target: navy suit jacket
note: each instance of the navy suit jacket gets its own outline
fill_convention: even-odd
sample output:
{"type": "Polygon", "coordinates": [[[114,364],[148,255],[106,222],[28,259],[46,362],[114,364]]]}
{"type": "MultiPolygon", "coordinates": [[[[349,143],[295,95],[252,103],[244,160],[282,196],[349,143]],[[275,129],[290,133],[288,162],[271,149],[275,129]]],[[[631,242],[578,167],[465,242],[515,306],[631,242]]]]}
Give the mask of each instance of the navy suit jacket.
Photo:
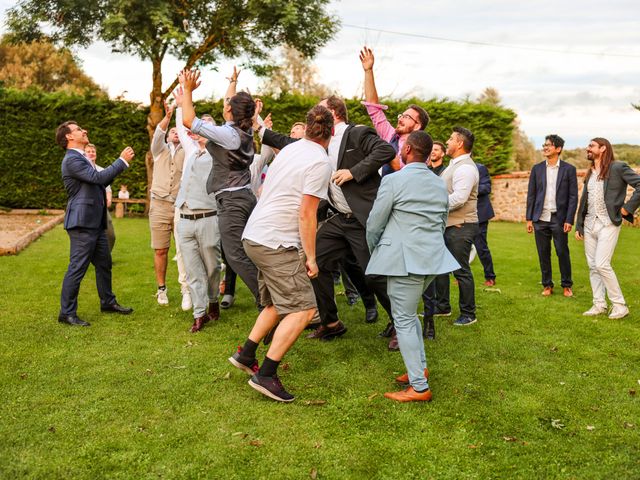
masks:
{"type": "Polygon", "coordinates": [[[480,163],[476,163],[479,173],[479,180],[477,202],[477,206],[478,222],[481,223],[486,222],[495,216],[490,199],[491,187],[491,178],[486,167],[480,163]]]}
{"type": "Polygon", "coordinates": [[[106,192],[105,187],[111,183],[117,175],[124,171],[127,167],[126,163],[120,158],[110,166],[99,172],[93,167],[85,156],[73,149],[68,148],[61,165],[63,182],[69,198],[67,205],[64,223],[64,228],[68,230],[74,228],[107,229],[106,208],[106,192]]]}
{"type": "MultiPolygon", "coordinates": [[[[560,224],[567,223],[573,225],[577,207],[578,198],[576,168],[565,162],[559,159],[559,168],[556,186],[556,218],[560,224]]],[[[546,173],[546,160],[537,164],[532,168],[529,180],[527,199],[526,216],[526,220],[535,222],[539,221],[543,208],[547,184],[546,173]]]]}

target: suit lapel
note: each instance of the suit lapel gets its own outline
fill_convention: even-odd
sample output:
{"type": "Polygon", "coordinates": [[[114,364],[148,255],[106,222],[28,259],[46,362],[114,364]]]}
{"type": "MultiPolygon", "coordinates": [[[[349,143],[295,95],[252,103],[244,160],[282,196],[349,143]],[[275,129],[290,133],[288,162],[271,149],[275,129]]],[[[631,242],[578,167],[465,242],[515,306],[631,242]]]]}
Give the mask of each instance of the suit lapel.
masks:
{"type": "Polygon", "coordinates": [[[338,156],[337,166],[337,170],[342,168],[342,163],[344,155],[344,154],[346,150],[347,139],[350,133],[350,131],[353,127],[353,124],[349,124],[345,130],[345,131],[342,138],[338,156]]]}
{"type": "Polygon", "coordinates": [[[565,172],[565,166],[563,161],[559,160],[559,166],[558,173],[556,181],[556,192],[557,194],[559,188],[560,188],[562,178],[565,172]]]}

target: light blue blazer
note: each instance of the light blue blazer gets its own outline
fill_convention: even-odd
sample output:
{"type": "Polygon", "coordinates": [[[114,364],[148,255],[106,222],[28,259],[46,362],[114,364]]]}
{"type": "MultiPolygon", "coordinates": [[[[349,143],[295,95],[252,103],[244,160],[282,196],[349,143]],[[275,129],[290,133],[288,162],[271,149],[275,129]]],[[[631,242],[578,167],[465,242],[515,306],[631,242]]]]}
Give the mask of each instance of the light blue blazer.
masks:
{"type": "Polygon", "coordinates": [[[383,177],[375,202],[368,218],[366,236],[369,249],[372,254],[366,270],[366,274],[373,274],[391,276],[405,276],[409,274],[428,275],[444,274],[457,270],[460,266],[445,246],[444,235],[448,213],[448,193],[444,180],[432,173],[424,163],[410,163],[398,172],[383,177]]]}

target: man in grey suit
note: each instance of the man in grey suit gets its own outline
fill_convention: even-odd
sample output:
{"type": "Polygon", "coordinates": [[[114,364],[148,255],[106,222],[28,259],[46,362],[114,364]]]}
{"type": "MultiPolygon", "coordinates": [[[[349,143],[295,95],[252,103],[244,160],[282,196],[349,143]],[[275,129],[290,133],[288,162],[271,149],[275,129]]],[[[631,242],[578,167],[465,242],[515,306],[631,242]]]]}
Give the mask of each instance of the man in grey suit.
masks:
{"type": "Polygon", "coordinates": [[[417,316],[417,306],[423,292],[436,275],[456,271],[460,266],[445,246],[444,237],[449,205],[447,188],[443,180],[431,172],[426,165],[433,145],[431,137],[423,131],[415,131],[410,134],[401,150],[402,159],[406,165],[402,170],[384,177],[367,222],[367,243],[372,254],[365,274],[387,276],[387,291],[389,297],[400,350],[408,373],[395,379],[399,383],[410,383],[404,391],[384,393],[386,397],[399,402],[431,401],[431,393],[427,380],[428,374],[420,321],[417,316]]]}
{"type": "Polygon", "coordinates": [[[97,171],[93,164],[84,154],[84,148],[89,143],[86,130],[82,129],[75,121],[67,121],[60,125],[56,132],[56,141],[66,152],[61,167],[63,182],[69,198],[65,214],[64,227],[70,237],[70,262],[62,284],[61,305],[58,322],[74,326],[90,326],[77,316],[77,300],[80,284],[91,262],[96,271],[96,282],[101,304],[101,311],[109,313],[129,314],[134,310],[119,305],[112,291],[111,270],[112,262],[106,234],[107,218],[105,187],[127,168],[134,155],[133,149],[126,147],[116,161],[110,166],[101,171],[97,171]]]}

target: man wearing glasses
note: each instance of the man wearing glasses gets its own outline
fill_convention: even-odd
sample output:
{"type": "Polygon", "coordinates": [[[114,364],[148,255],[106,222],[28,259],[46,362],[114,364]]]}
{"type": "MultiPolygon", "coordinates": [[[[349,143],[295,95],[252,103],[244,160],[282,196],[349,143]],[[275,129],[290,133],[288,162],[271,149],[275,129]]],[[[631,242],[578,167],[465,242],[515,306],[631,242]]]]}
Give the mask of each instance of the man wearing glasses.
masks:
{"type": "Polygon", "coordinates": [[[106,234],[107,218],[105,187],[127,168],[134,155],[132,147],[126,147],[116,161],[110,166],[101,171],[97,170],[90,160],[84,154],[85,148],[89,142],[87,132],[74,121],[66,121],[58,127],[56,133],[56,141],[66,152],[61,166],[63,182],[69,198],[65,214],[64,227],[70,237],[70,262],[62,284],[61,305],[58,322],[74,326],[89,326],[88,322],[77,317],[77,299],[81,282],[91,262],[95,266],[96,281],[102,312],[125,314],[130,314],[134,310],[119,305],[112,291],[112,279],[111,274],[112,262],[106,234]]]}
{"type": "Polygon", "coordinates": [[[564,145],[564,140],[556,134],[546,136],[543,146],[543,154],[547,159],[535,165],[532,169],[529,180],[526,211],[527,233],[534,233],[542,276],[543,296],[550,296],[553,292],[554,283],[552,279],[551,256],[551,241],[553,241],[559,262],[564,297],[573,297],[570,255],[568,244],[568,234],[572,228],[578,202],[576,168],[559,159],[564,145]]]}
{"type": "Polygon", "coordinates": [[[397,125],[395,129],[383,113],[388,107],[379,103],[379,99],[375,84],[373,71],[374,59],[373,51],[365,46],[361,51],[359,56],[364,70],[365,78],[364,83],[365,99],[363,103],[379,136],[393,146],[397,154],[396,158],[382,169],[382,176],[398,170],[404,166],[399,153],[407,138],[411,132],[426,129],[429,122],[429,117],[426,111],[420,106],[412,104],[402,113],[398,115],[397,125]]]}

